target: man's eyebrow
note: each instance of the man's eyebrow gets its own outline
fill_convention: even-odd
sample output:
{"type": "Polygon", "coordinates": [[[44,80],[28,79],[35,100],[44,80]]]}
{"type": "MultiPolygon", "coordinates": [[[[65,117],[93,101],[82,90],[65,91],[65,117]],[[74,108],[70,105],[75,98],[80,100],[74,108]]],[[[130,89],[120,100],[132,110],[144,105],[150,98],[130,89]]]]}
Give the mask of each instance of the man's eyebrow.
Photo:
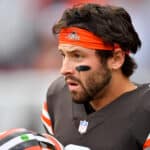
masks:
{"type": "MultiPolygon", "coordinates": [[[[69,53],[73,53],[80,52],[80,53],[82,52],[78,49],[74,49],[72,50],[68,50],[65,52],[69,53]]],[[[58,49],[59,52],[63,53],[63,49],[59,48],[61,49],[58,49]]]]}

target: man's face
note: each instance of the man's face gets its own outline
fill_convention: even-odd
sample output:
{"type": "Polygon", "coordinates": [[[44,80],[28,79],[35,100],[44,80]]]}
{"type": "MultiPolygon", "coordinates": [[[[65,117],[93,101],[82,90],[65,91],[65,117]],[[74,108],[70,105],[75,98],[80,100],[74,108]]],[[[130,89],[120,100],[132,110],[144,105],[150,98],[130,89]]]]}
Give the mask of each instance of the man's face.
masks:
{"type": "Polygon", "coordinates": [[[79,46],[75,46],[70,44],[60,44],[59,46],[59,50],[63,58],[61,70],[61,72],[64,76],[69,89],[73,100],[78,103],[82,103],[91,101],[99,96],[100,96],[103,91],[103,90],[109,83],[111,79],[111,73],[107,66],[108,65],[102,65],[100,62],[100,58],[96,55],[94,50],[85,48],[79,46]],[[76,67],[80,65],[85,65],[90,66],[91,69],[87,71],[78,71],[77,72],[76,67]]]}

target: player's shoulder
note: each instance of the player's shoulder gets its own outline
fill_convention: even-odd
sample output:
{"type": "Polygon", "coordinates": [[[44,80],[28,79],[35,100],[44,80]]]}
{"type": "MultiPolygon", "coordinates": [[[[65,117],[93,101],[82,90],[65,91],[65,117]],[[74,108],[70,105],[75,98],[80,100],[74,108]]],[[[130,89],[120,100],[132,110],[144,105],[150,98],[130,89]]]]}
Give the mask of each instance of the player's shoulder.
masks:
{"type": "Polygon", "coordinates": [[[135,98],[135,101],[136,105],[140,107],[140,108],[144,108],[145,107],[150,108],[150,83],[146,83],[142,84],[137,84],[138,88],[136,90],[134,94],[135,98]]]}
{"type": "Polygon", "coordinates": [[[141,103],[142,101],[141,106],[142,104],[144,109],[148,109],[150,113],[150,83],[146,83],[148,84],[143,84],[144,89],[141,95],[141,103]]]}
{"type": "Polygon", "coordinates": [[[50,87],[48,88],[47,97],[47,103],[49,111],[50,113],[50,111],[54,111],[54,110],[56,111],[58,107],[62,105],[65,102],[63,101],[67,102],[65,101],[71,101],[70,98],[71,100],[70,91],[69,93],[68,87],[65,81],[64,77],[60,76],[62,77],[59,77],[51,83],[50,87]]]}
{"type": "Polygon", "coordinates": [[[60,92],[66,89],[67,91],[67,86],[65,80],[63,76],[60,76],[54,80],[50,85],[48,89],[48,90],[47,94],[50,95],[54,95],[56,93],[57,95],[59,91],[60,92]]]}
{"type": "Polygon", "coordinates": [[[137,106],[132,116],[132,119],[130,120],[132,125],[131,126],[131,130],[134,138],[135,136],[137,140],[141,145],[144,143],[144,142],[150,131],[150,118],[149,120],[150,116],[150,84],[148,83],[140,85],[139,85],[137,96],[135,101],[138,103],[134,105],[136,105],[137,106]]]}

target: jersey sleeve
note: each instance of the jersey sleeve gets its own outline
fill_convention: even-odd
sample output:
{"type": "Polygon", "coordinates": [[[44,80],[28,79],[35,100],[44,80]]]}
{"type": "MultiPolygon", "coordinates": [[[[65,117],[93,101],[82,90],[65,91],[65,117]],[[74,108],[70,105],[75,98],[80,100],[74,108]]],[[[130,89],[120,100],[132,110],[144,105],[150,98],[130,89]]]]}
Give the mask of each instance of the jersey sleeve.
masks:
{"type": "Polygon", "coordinates": [[[41,117],[42,122],[47,132],[53,135],[54,133],[53,132],[52,121],[50,116],[48,112],[47,103],[47,101],[44,101],[42,108],[42,112],[41,117]]]}
{"type": "MultiPolygon", "coordinates": [[[[144,140],[143,150],[150,150],[150,93],[149,91],[149,95],[148,93],[146,97],[148,100],[148,102],[145,106],[145,111],[147,112],[148,116],[149,120],[148,118],[149,122],[148,120],[149,124],[148,122],[148,127],[147,127],[149,132],[148,133],[148,134],[145,141],[144,140]]],[[[150,87],[149,90],[150,91],[150,87]]]]}
{"type": "Polygon", "coordinates": [[[41,119],[44,126],[47,132],[53,135],[54,134],[54,130],[53,130],[55,122],[54,116],[55,114],[56,109],[57,111],[57,105],[59,100],[61,100],[57,97],[58,93],[60,95],[62,95],[62,92],[65,86],[64,78],[65,77],[61,76],[59,77],[51,83],[51,84],[48,89],[47,94],[47,98],[43,105],[42,110],[41,119]]]}
{"type": "Polygon", "coordinates": [[[150,150],[150,87],[148,84],[148,88],[145,90],[140,98],[140,103],[138,104],[138,108],[136,110],[135,116],[133,118],[134,121],[133,122],[132,130],[133,136],[134,136],[141,147],[143,147],[143,150],[150,150]]]}
{"type": "Polygon", "coordinates": [[[150,132],[143,146],[143,150],[150,150],[150,132]]]}

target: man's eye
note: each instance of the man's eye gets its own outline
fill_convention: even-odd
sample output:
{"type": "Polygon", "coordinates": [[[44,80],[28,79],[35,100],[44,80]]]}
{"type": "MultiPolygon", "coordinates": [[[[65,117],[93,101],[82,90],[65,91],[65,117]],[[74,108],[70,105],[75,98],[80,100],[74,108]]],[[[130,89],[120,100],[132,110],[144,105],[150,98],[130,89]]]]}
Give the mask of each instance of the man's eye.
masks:
{"type": "Polygon", "coordinates": [[[74,54],[74,57],[77,58],[82,58],[81,54],[74,54]]]}

